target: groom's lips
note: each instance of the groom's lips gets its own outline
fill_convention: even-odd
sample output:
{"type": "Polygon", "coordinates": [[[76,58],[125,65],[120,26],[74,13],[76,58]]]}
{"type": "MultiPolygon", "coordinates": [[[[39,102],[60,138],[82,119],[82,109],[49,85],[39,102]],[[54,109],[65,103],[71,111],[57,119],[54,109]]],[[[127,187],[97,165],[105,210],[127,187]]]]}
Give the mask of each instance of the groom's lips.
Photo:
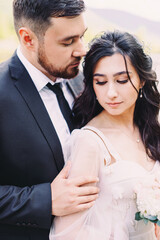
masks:
{"type": "Polygon", "coordinates": [[[75,67],[79,66],[80,62],[80,61],[76,62],[75,62],[70,65],[71,67],[75,67]]]}

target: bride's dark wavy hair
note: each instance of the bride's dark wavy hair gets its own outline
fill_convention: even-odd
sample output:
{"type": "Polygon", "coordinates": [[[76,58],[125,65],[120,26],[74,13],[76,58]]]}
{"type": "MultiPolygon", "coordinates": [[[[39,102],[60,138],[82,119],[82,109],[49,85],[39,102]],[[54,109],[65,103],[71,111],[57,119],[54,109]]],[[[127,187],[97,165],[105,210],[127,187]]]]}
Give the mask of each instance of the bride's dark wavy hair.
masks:
{"type": "Polygon", "coordinates": [[[119,53],[123,56],[125,64],[128,77],[138,96],[137,99],[134,114],[134,124],[139,128],[140,134],[146,150],[147,155],[154,160],[160,160],[160,125],[158,119],[160,104],[160,96],[159,92],[157,88],[157,83],[158,83],[156,74],[152,68],[152,60],[150,56],[146,55],[140,42],[132,35],[126,32],[125,33],[117,31],[112,32],[107,32],[103,33],[100,37],[94,39],[90,44],[90,49],[87,54],[84,60],[83,64],[84,82],[85,86],[84,90],[80,96],[76,100],[73,109],[74,114],[76,123],[78,128],[83,126],[88,123],[91,119],[100,113],[103,109],[98,102],[95,95],[93,87],[93,72],[96,65],[98,61],[102,58],[106,56],[111,56],[115,54],[115,53],[119,53]],[[128,57],[135,69],[139,76],[140,80],[144,85],[142,94],[144,95],[140,99],[140,94],[133,84],[129,76],[127,66],[126,57],[128,57]]]}

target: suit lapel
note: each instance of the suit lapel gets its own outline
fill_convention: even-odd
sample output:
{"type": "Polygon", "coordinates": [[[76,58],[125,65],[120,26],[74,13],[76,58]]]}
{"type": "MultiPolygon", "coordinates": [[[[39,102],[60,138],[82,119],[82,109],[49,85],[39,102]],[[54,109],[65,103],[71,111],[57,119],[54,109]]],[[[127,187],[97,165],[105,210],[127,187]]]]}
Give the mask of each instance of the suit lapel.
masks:
{"type": "Polygon", "coordinates": [[[27,104],[30,111],[38,125],[42,133],[49,145],[53,154],[58,170],[61,170],[64,164],[64,162],[62,150],[60,142],[54,127],[51,121],[47,111],[34,84],[31,79],[28,73],[21,62],[20,61],[17,56],[14,56],[11,65],[10,64],[11,75],[15,80],[16,78],[15,85],[16,87],[27,104]]]}

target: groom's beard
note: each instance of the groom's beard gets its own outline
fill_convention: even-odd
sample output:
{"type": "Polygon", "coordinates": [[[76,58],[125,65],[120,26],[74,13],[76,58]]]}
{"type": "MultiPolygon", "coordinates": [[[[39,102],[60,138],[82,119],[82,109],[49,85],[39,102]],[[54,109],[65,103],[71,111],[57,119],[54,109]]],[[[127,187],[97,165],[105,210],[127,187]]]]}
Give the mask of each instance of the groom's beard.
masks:
{"type": "Polygon", "coordinates": [[[39,46],[38,53],[38,62],[45,71],[46,73],[52,77],[68,79],[73,78],[78,74],[79,70],[79,66],[73,67],[71,66],[75,63],[80,62],[81,58],[79,57],[75,58],[74,63],[73,62],[65,67],[57,69],[54,67],[52,63],[50,63],[47,57],[43,47],[41,46],[39,46]]]}

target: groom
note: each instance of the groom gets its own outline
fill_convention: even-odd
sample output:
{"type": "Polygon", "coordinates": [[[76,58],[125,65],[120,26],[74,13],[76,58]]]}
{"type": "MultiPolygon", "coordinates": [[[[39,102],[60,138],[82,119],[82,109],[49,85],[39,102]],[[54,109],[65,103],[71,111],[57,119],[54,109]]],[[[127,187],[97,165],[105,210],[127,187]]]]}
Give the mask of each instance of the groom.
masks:
{"type": "Polygon", "coordinates": [[[97,181],[96,177],[89,176],[86,178],[82,177],[73,179],[67,179],[68,173],[71,166],[68,164],[63,168],[64,160],[67,156],[67,144],[73,125],[72,119],[69,112],[75,98],[81,90],[83,86],[81,81],[67,80],[75,77],[78,73],[78,67],[81,59],[85,54],[83,39],[86,28],[83,14],[84,10],[84,2],[81,0],[14,0],[13,5],[15,29],[19,38],[20,45],[12,58],[0,65],[0,240],[48,240],[49,232],[51,221],[55,215],[60,216],[69,214],[84,210],[92,206],[97,196],[98,189],[95,187],[86,186],[86,184],[97,181]],[[69,113],[65,113],[67,108],[69,113]]]}

